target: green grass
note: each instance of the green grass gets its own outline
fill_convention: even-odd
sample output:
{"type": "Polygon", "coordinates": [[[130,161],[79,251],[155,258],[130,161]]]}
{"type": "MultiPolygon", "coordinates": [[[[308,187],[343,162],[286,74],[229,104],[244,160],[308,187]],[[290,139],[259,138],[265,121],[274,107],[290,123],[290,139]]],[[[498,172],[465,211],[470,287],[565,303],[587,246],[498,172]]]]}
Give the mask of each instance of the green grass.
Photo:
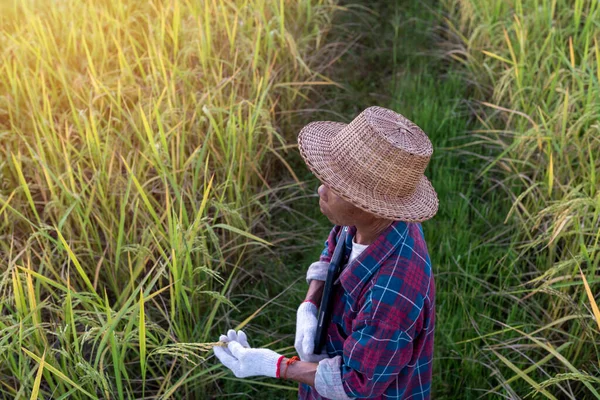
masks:
{"type": "Polygon", "coordinates": [[[315,192],[318,185],[290,147],[300,126],[312,120],[348,121],[374,103],[397,110],[424,128],[436,148],[427,172],[440,196],[440,213],[423,225],[436,274],[437,302],[434,397],[442,399],[497,397],[597,398],[599,314],[594,296],[598,289],[600,201],[598,120],[600,115],[600,5],[590,0],[447,0],[416,3],[383,1],[339,7],[333,32],[329,32],[333,1],[117,1],[34,0],[3,2],[0,9],[0,264],[0,397],[201,398],[205,397],[296,398],[295,384],[263,379],[239,380],[215,362],[204,360],[211,343],[227,328],[245,326],[252,344],[292,355],[296,308],[305,293],[304,270],[318,255],[330,225],[318,210],[315,192]],[[313,85],[328,82],[326,74],[338,83],[334,86],[313,85]]]}
{"type": "Polygon", "coordinates": [[[0,397],[115,398],[200,398],[223,372],[205,364],[205,356],[218,336],[217,326],[232,303],[226,297],[242,264],[270,244],[257,236],[264,213],[276,153],[285,142],[286,116],[277,112],[302,104],[307,86],[324,81],[312,68],[329,59],[312,57],[328,28],[333,2],[326,1],[226,0],[202,1],[126,1],[32,0],[1,2],[0,13],[0,281],[0,397]]]}
{"type": "Polygon", "coordinates": [[[466,68],[476,100],[482,101],[478,108],[477,139],[493,152],[481,173],[486,179],[495,181],[499,192],[512,207],[505,219],[515,230],[509,248],[518,256],[509,263],[503,261],[499,267],[507,271],[503,285],[505,301],[515,303],[508,314],[490,314],[496,321],[494,330],[480,332],[491,336],[479,342],[484,350],[478,360],[487,359],[497,372],[490,385],[517,397],[532,392],[547,398],[600,398],[597,337],[600,332],[600,317],[594,296],[598,291],[597,271],[600,260],[600,219],[598,119],[600,115],[600,26],[600,5],[594,1],[537,1],[533,0],[499,1],[445,1],[449,25],[454,37],[454,57],[466,68]]]}

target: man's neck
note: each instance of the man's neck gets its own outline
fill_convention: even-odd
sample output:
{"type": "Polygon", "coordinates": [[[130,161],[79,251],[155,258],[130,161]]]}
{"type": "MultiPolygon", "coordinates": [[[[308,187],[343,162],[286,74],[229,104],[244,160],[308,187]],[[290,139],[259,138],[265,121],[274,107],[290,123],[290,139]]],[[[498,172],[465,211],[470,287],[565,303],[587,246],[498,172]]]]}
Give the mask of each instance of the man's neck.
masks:
{"type": "Polygon", "coordinates": [[[369,245],[375,241],[383,231],[389,227],[394,221],[383,219],[373,219],[367,223],[363,222],[356,223],[355,225],[357,229],[356,234],[353,240],[358,244],[369,245]]]}

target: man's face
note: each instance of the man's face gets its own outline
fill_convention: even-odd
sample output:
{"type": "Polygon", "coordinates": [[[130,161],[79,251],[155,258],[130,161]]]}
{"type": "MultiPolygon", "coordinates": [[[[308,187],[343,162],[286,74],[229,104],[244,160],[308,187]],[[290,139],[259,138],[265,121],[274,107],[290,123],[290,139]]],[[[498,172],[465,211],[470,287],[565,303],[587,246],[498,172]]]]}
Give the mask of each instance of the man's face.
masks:
{"type": "Polygon", "coordinates": [[[322,184],[318,189],[320,210],[334,225],[347,226],[351,226],[355,225],[356,221],[362,217],[365,212],[345,200],[337,195],[326,185],[322,184]]]}

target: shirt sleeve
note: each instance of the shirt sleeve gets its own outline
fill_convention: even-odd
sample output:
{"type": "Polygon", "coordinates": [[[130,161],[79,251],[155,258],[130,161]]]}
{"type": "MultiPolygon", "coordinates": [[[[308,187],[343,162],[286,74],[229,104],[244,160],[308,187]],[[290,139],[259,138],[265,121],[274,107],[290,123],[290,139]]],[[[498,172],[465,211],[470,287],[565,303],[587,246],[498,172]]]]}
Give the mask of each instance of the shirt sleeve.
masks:
{"type": "Polygon", "coordinates": [[[337,357],[323,359],[318,364],[315,376],[315,389],[322,397],[333,400],[350,400],[351,398],[347,396],[341,378],[341,370],[342,356],[335,356],[337,357]]]}
{"type": "Polygon", "coordinates": [[[391,326],[380,320],[366,320],[357,322],[353,333],[344,341],[343,352],[343,363],[341,367],[341,375],[346,393],[352,398],[368,398],[380,396],[408,363],[411,359],[413,351],[413,338],[410,332],[391,326]]]}

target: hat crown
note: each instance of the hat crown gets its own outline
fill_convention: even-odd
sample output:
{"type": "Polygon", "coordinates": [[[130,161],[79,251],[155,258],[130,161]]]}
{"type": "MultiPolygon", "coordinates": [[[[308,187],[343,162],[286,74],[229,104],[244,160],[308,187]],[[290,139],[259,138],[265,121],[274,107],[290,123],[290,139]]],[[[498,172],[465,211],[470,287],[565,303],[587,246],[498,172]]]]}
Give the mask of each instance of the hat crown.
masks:
{"type": "Polygon", "coordinates": [[[393,111],[380,107],[369,107],[362,112],[351,122],[338,132],[332,140],[331,145],[332,157],[342,168],[344,179],[357,182],[366,189],[383,197],[398,198],[409,196],[413,193],[422,178],[433,151],[433,147],[426,134],[415,124],[403,116],[393,111]]]}
{"type": "Polygon", "coordinates": [[[388,140],[391,145],[408,153],[431,157],[433,150],[432,145],[425,133],[415,124],[400,114],[384,108],[374,106],[366,109],[362,114],[364,114],[364,118],[372,129],[388,140]]]}

